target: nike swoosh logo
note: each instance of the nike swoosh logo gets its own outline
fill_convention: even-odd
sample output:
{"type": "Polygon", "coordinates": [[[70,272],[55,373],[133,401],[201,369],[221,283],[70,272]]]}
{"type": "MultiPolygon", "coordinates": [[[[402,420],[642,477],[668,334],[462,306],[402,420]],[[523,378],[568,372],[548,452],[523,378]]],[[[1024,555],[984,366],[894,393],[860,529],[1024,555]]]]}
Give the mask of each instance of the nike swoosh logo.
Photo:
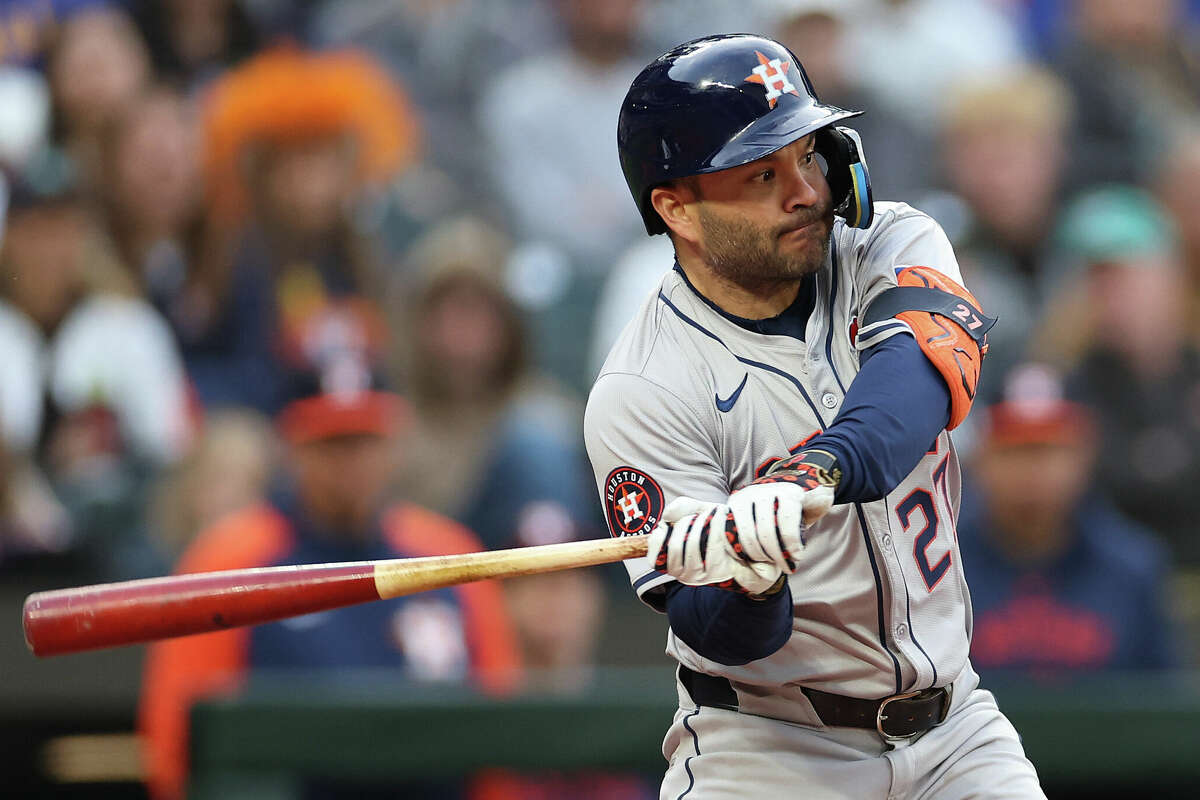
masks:
{"type": "Polygon", "coordinates": [[[737,401],[747,382],[748,378],[748,373],[746,373],[738,387],[726,400],[722,400],[718,395],[714,394],[715,403],[719,411],[724,412],[729,412],[737,401]]]}

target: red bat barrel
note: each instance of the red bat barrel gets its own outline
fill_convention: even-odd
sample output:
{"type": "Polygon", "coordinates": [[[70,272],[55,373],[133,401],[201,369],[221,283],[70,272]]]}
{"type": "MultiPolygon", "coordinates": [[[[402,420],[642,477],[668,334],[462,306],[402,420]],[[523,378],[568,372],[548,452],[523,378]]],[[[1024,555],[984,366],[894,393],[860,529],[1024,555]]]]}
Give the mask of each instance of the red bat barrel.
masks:
{"type": "Polygon", "coordinates": [[[373,563],[358,563],[279,567],[175,576],[37,593],[28,597],[23,611],[26,643],[36,655],[43,656],[109,647],[256,624],[379,599],[373,563]]]}
{"type": "Polygon", "coordinates": [[[35,655],[43,656],[118,646],[261,623],[381,599],[387,599],[479,580],[511,577],[607,563],[646,555],[648,534],[613,539],[589,540],[497,551],[378,561],[247,569],[174,576],[37,593],[25,600],[24,627],[26,642],[35,655]]]}

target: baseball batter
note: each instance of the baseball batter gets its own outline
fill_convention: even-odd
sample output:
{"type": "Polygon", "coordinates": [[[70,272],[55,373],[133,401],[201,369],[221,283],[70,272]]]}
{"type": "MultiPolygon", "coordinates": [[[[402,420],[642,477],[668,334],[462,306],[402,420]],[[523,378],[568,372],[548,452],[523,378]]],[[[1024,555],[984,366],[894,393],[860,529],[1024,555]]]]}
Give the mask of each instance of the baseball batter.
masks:
{"type": "Polygon", "coordinates": [[[979,682],[968,660],[972,613],[954,529],[959,500],[959,464],[948,434],[970,411],[991,321],[966,289],[947,237],[928,216],[902,203],[872,203],[866,162],[856,132],[836,124],[857,114],[820,103],[796,56],[771,39],[735,34],[687,42],[655,60],[635,79],[620,111],[618,142],[624,172],[649,232],[670,235],[677,260],[616,343],[590,395],[585,423],[588,450],[613,536],[651,533],[648,557],[627,562],[634,588],[645,602],[669,616],[668,653],[678,661],[679,710],[664,742],[663,798],[1043,798],[1015,731],[979,682]]]}

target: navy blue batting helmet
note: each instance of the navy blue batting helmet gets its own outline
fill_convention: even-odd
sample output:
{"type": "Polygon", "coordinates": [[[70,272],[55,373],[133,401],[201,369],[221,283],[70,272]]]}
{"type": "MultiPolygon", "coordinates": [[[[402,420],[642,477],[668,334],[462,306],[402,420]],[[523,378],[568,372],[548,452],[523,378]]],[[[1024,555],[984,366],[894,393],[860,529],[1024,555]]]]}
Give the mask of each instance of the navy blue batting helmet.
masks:
{"type": "Polygon", "coordinates": [[[862,113],[820,103],[800,61],[785,46],[769,38],[748,34],[728,34],[702,38],[680,45],[656,59],[635,78],[621,107],[617,131],[618,149],[624,174],[649,234],[664,233],[668,228],[650,203],[651,189],[679,178],[722,170],[760,159],[809,134],[817,132],[815,147],[824,161],[836,212],[856,227],[868,227],[872,218],[869,176],[856,132],[833,124],[862,113]]]}

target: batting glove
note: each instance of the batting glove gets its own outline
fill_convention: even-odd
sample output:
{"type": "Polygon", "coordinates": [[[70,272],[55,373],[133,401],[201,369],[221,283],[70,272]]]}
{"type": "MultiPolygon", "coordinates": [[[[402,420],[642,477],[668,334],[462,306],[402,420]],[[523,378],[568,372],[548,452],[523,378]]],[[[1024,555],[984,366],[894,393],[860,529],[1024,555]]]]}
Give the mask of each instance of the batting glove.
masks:
{"type": "Polygon", "coordinates": [[[832,506],[836,489],[842,477],[842,471],[834,455],[825,450],[811,449],[799,453],[787,459],[778,461],[772,465],[764,476],[752,482],[746,489],[754,486],[788,484],[800,487],[806,493],[801,501],[801,520],[804,525],[810,525],[826,514],[832,506]]]}
{"type": "Polygon", "coordinates": [[[666,506],[660,522],[652,532],[648,544],[648,553],[654,560],[654,568],[688,585],[712,585],[750,595],[768,594],[781,583],[782,568],[773,561],[751,562],[736,553],[737,537],[729,505],[678,497],[666,506]]]}
{"type": "Polygon", "coordinates": [[[772,562],[789,575],[796,570],[798,559],[805,546],[804,529],[828,512],[833,504],[835,488],[841,477],[833,455],[821,450],[810,450],[774,464],[766,475],[732,494],[728,502],[733,522],[730,540],[736,554],[749,562],[772,562]]]}
{"type": "Polygon", "coordinates": [[[772,484],[752,484],[734,492],[730,497],[728,503],[733,522],[728,531],[728,539],[736,556],[748,563],[772,563],[782,571],[790,574],[796,570],[798,560],[804,548],[802,519],[806,490],[794,484],[781,482],[772,484]]]}

